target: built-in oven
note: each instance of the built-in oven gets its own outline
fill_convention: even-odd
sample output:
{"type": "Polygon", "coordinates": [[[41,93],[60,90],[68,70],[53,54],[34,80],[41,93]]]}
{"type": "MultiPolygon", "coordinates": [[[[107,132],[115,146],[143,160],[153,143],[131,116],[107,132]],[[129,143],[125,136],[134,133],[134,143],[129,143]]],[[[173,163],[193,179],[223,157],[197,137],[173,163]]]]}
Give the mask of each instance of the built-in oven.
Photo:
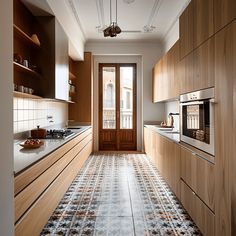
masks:
{"type": "Polygon", "coordinates": [[[202,90],[181,95],[180,96],[180,137],[181,141],[185,142],[212,155],[215,153],[214,148],[214,88],[210,88],[208,89],[202,90]]]}

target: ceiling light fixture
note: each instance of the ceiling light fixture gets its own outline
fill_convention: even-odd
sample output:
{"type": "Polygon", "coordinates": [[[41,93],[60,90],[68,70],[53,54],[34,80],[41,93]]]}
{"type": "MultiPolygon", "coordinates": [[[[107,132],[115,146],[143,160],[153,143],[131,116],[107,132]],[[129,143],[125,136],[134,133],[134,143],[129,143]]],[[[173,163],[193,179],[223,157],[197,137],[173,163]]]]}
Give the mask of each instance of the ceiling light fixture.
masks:
{"type": "Polygon", "coordinates": [[[103,30],[104,36],[105,37],[116,37],[118,33],[119,35],[121,32],[121,28],[118,26],[117,21],[117,0],[116,1],[116,21],[112,21],[112,6],[111,1],[113,0],[110,0],[110,25],[108,27],[103,30]]]}
{"type": "Polygon", "coordinates": [[[136,0],[123,0],[125,3],[129,4],[134,2],[136,0]]]}

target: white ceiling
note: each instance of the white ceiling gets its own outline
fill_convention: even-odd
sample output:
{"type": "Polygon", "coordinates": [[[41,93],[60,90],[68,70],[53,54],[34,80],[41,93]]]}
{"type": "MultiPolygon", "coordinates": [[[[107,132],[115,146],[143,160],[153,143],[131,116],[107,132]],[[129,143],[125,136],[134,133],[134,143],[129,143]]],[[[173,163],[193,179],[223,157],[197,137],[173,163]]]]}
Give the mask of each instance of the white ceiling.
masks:
{"type": "MultiPolygon", "coordinates": [[[[117,0],[118,8],[118,24],[123,31],[129,30],[142,31],[138,33],[127,33],[123,32],[115,38],[103,38],[102,28],[103,29],[110,24],[110,0],[67,0],[76,19],[84,34],[86,41],[116,40],[119,41],[133,40],[142,41],[154,41],[163,40],[166,35],[177,20],[180,14],[189,2],[189,0],[136,0],[132,3],[128,4],[123,0],[117,0]],[[145,25],[149,28],[154,27],[152,32],[144,32],[145,25]]],[[[113,19],[115,19],[115,0],[112,0],[113,12],[113,19]]]]}

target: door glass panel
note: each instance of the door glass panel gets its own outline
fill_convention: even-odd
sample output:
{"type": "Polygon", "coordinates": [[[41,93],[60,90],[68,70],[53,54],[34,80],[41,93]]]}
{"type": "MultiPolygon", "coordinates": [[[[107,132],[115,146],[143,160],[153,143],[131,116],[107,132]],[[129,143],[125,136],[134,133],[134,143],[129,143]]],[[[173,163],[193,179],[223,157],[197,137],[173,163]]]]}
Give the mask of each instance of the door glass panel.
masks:
{"type": "Polygon", "coordinates": [[[120,129],[132,129],[133,127],[133,67],[120,67],[120,129]]]}
{"type": "Polygon", "coordinates": [[[102,70],[103,76],[102,75],[103,81],[103,117],[103,129],[115,129],[116,127],[116,108],[115,110],[116,104],[116,96],[115,77],[116,77],[115,72],[115,67],[103,67],[103,72],[102,70]]]}

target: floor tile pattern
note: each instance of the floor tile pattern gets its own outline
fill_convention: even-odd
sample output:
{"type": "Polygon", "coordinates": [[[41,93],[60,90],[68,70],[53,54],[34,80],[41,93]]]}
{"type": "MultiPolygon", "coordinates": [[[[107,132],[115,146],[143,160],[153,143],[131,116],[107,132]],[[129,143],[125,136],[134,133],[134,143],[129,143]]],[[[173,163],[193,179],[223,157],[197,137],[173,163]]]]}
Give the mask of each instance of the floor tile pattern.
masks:
{"type": "Polygon", "coordinates": [[[163,236],[168,235],[172,236],[177,235],[201,235],[200,232],[169,188],[154,166],[144,154],[105,154],[103,155],[91,155],[71,185],[41,233],[40,236],[59,235],[69,235],[82,236],[86,235],[109,236],[144,236],[159,235],[163,236]]]}

